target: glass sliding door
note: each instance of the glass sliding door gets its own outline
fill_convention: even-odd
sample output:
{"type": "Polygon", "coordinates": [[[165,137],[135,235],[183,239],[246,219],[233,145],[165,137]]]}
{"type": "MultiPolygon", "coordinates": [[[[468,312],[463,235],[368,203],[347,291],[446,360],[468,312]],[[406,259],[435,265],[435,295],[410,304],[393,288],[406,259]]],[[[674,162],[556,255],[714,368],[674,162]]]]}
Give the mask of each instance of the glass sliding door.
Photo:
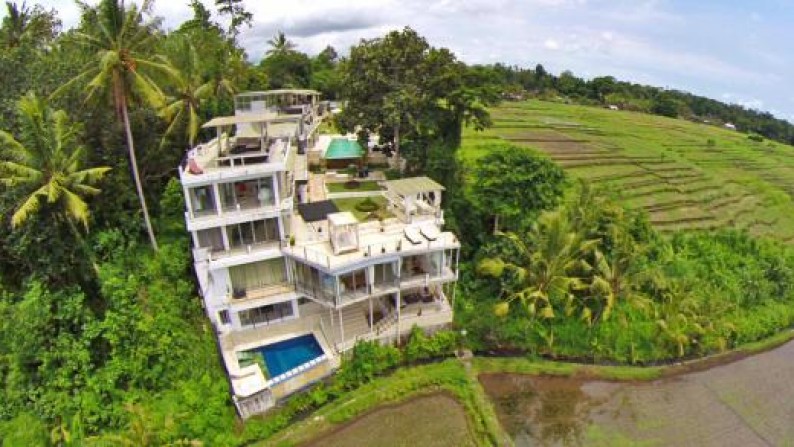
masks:
{"type": "Polygon", "coordinates": [[[230,245],[232,249],[237,249],[270,243],[277,243],[280,239],[277,218],[266,219],[231,225],[226,227],[230,245]]]}
{"type": "Polygon", "coordinates": [[[209,248],[213,252],[217,252],[225,250],[221,228],[210,228],[212,229],[198,230],[197,235],[200,248],[209,248]]]}
{"type": "Polygon", "coordinates": [[[241,311],[238,313],[240,320],[242,326],[254,326],[272,324],[293,316],[293,309],[292,302],[288,301],[259,307],[241,311]]]}
{"type": "Polygon", "coordinates": [[[207,185],[208,186],[202,186],[189,189],[189,193],[193,215],[198,217],[216,214],[216,203],[213,190],[211,186],[207,185]]]}
{"type": "Polygon", "coordinates": [[[274,259],[261,261],[249,264],[230,267],[229,272],[232,288],[232,293],[234,298],[244,298],[257,289],[265,289],[285,284],[287,279],[286,275],[285,262],[283,258],[278,258],[274,259]]]}
{"type": "Polygon", "coordinates": [[[227,211],[247,209],[252,209],[262,207],[270,207],[275,205],[275,200],[273,190],[273,177],[263,177],[249,180],[220,184],[223,211],[227,211]]]}

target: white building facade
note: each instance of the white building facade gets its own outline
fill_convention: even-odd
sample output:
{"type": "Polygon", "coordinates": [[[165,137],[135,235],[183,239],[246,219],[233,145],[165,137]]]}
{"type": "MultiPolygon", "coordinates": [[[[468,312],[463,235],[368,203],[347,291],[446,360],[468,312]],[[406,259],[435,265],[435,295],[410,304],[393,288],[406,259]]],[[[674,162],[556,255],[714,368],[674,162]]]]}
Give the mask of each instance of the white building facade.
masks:
{"type": "Polygon", "coordinates": [[[458,273],[459,239],[452,233],[443,231],[443,212],[440,207],[442,186],[425,177],[380,182],[381,189],[371,193],[387,205],[387,216],[376,221],[357,218],[351,211],[340,211],[332,200],[298,203],[296,191],[322,183],[324,174],[308,173],[306,151],[324,151],[317,137],[320,120],[318,93],[306,89],[246,93],[236,97],[236,115],[212,119],[203,127],[217,129],[215,138],[190,150],[179,171],[186,202],[185,220],[193,242],[194,267],[206,312],[217,332],[222,355],[239,413],[244,417],[272,408],[277,400],[333,372],[339,365],[339,355],[361,340],[394,341],[415,325],[432,330],[452,322],[451,299],[458,273]],[[311,357],[297,358],[307,350],[299,345],[293,355],[291,345],[302,343],[303,337],[314,339],[311,357]],[[265,361],[248,362],[252,352],[261,352],[265,361]]]}

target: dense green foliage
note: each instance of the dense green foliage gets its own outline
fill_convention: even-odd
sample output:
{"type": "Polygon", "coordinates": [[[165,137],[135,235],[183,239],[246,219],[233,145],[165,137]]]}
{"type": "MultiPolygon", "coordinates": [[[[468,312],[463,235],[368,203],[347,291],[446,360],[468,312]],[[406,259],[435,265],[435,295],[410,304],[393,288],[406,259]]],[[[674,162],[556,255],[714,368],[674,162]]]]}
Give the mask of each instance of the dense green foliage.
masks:
{"type": "Polygon", "coordinates": [[[550,160],[534,156],[524,150],[516,150],[514,145],[493,143],[488,146],[488,154],[480,160],[471,175],[476,180],[468,193],[480,213],[489,216],[494,216],[494,230],[527,228],[529,222],[535,219],[540,211],[554,208],[558,203],[565,186],[565,175],[562,169],[550,160]]]}
{"type": "Polygon", "coordinates": [[[469,331],[472,346],[480,350],[520,350],[554,357],[646,363],[718,352],[774,334],[794,324],[794,269],[794,251],[776,242],[754,239],[745,233],[725,230],[717,233],[678,233],[668,240],[655,233],[642,213],[628,211],[606,196],[583,186],[557,210],[544,212],[529,230],[497,235],[479,250],[478,260],[463,271],[462,295],[456,316],[458,323],[469,331]]]}
{"type": "Polygon", "coordinates": [[[341,65],[342,95],[348,102],[337,122],[343,131],[358,131],[362,139],[368,139],[370,134],[378,134],[383,144],[389,143],[394,152],[398,166],[402,167],[400,160],[404,159],[409,172],[425,172],[449,186],[456,182],[456,158],[453,153],[459,145],[463,123],[479,128],[488,125],[490,118],[484,106],[494,98],[485,86],[470,83],[466,73],[466,67],[446,48],[435,48],[409,27],[401,31],[394,31],[381,38],[366,40],[351,48],[350,57],[341,65]]]}
{"type": "MultiPolygon", "coordinates": [[[[483,350],[507,348],[559,356],[642,362],[713,352],[773,334],[793,320],[791,250],[735,232],[659,237],[642,217],[592,193],[579,194],[560,208],[565,182],[561,170],[551,162],[502,145],[485,147],[487,163],[459,172],[457,150],[465,123],[480,128],[490,123],[487,106],[497,99],[495,84],[507,85],[484,67],[465,67],[449,50],[433,48],[410,28],[356,45],[345,61],[330,46],[314,58],[299,52],[283,33],[277,33],[263,62],[251,64],[235,38],[252,17],[237,0],[215,2],[231,23],[227,29],[215,22],[202,2],[191,1],[194,17],[167,33],[147,6],[104,0],[94,7],[84,5],[78,28],[61,34],[56,12],[12,4],[0,27],[0,130],[0,180],[0,439],[4,445],[164,445],[200,441],[213,446],[237,445],[265,438],[328,402],[343,401],[351,390],[372,388],[378,377],[403,365],[449,356],[462,343],[483,350]],[[281,87],[312,87],[329,99],[339,96],[351,102],[339,123],[344,130],[360,125],[401,149],[410,172],[431,175],[446,185],[447,223],[463,237],[465,253],[479,252],[476,264],[464,265],[456,319],[469,333],[442,331],[430,337],[414,329],[402,350],[367,342],[356,346],[335,378],[293,398],[268,416],[237,424],[211,324],[205,318],[192,281],[181,188],[173,177],[187,144],[203,137],[199,124],[210,116],[232,113],[232,92],[281,87]],[[160,251],[149,249],[138,199],[148,199],[160,251]],[[488,221],[498,215],[501,229],[515,232],[511,237],[493,236],[488,221]],[[22,96],[37,104],[31,116],[16,112],[22,96]],[[482,180],[483,188],[460,188],[463,178],[471,186],[482,180]],[[136,197],[135,178],[146,188],[136,197]]],[[[575,76],[560,76],[558,91],[615,103],[609,80],[591,81],[596,93],[583,92],[575,76]]],[[[448,377],[413,378],[397,373],[409,389],[444,383],[463,394],[472,387],[456,371],[448,377]]],[[[734,118],[735,123],[774,139],[780,137],[778,128],[758,128],[734,118]]],[[[531,82],[556,84],[552,77],[536,69],[531,82]]],[[[365,398],[346,408],[364,408],[365,398]]]]}

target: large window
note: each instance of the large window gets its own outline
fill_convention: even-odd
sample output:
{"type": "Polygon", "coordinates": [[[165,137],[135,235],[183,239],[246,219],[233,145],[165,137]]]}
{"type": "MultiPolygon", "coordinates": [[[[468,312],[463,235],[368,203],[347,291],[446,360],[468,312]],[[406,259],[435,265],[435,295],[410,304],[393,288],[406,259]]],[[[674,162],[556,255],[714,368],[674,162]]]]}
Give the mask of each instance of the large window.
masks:
{"type": "Polygon", "coordinates": [[[199,186],[201,187],[190,188],[189,193],[193,215],[196,216],[202,216],[211,215],[216,213],[215,199],[212,187],[210,186],[199,186]]]}
{"type": "Polygon", "coordinates": [[[245,297],[247,292],[253,290],[266,288],[282,284],[286,282],[286,273],[284,261],[281,257],[275,259],[267,260],[254,263],[236,266],[229,268],[233,296],[237,298],[245,297]]]}
{"type": "Polygon", "coordinates": [[[292,316],[293,312],[292,301],[259,307],[242,311],[239,312],[240,321],[242,326],[254,326],[264,324],[270,324],[292,316]]]}
{"type": "Polygon", "coordinates": [[[377,287],[387,288],[395,286],[397,263],[388,263],[384,264],[378,264],[374,265],[374,285],[377,287]]]}
{"type": "Polygon", "coordinates": [[[331,302],[335,302],[336,279],[332,276],[324,273],[310,266],[300,263],[292,263],[296,288],[300,291],[315,298],[331,302]]]}
{"type": "Polygon", "coordinates": [[[248,222],[227,226],[227,233],[231,248],[238,248],[253,245],[279,241],[280,237],[277,219],[273,218],[248,222]]]}
{"type": "Polygon", "coordinates": [[[368,291],[366,275],[366,269],[360,269],[343,275],[339,276],[340,286],[340,294],[342,298],[350,300],[363,296],[368,295],[368,291]]]}
{"type": "Polygon", "coordinates": [[[199,248],[208,248],[215,252],[225,250],[224,246],[222,232],[221,228],[210,228],[212,229],[199,230],[197,233],[199,248]]]}
{"type": "Polygon", "coordinates": [[[275,200],[273,189],[273,181],[271,177],[228,183],[223,183],[219,185],[222,205],[225,211],[231,211],[239,209],[250,209],[262,207],[274,206],[275,200]]]}

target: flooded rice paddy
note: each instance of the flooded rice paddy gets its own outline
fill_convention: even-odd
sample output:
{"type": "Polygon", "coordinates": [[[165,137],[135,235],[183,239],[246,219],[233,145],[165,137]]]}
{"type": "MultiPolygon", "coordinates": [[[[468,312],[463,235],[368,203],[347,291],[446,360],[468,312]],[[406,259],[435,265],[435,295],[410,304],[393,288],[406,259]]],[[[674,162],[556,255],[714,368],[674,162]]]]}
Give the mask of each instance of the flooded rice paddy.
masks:
{"type": "Polygon", "coordinates": [[[396,405],[382,407],[374,411],[338,428],[329,434],[320,437],[312,443],[303,447],[388,447],[400,446],[411,447],[473,447],[475,443],[469,430],[465,411],[461,404],[452,396],[442,393],[421,396],[396,405]]]}
{"type": "Polygon", "coordinates": [[[480,380],[493,402],[501,423],[518,446],[539,445],[564,445],[733,446],[794,446],[794,341],[774,350],[706,370],[645,383],[626,383],[511,374],[483,374],[480,380]]]}

